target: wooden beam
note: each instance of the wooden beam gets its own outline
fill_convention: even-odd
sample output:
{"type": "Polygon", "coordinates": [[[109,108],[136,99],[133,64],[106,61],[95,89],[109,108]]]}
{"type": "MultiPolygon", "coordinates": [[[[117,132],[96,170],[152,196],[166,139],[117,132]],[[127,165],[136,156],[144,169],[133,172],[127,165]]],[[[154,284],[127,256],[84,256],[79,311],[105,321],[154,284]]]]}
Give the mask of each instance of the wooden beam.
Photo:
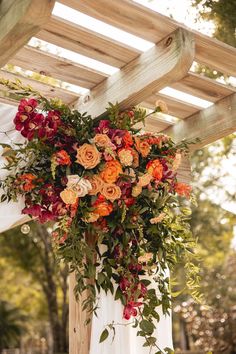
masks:
{"type": "Polygon", "coordinates": [[[197,74],[190,71],[183,79],[178,82],[172,84],[171,87],[173,88],[187,93],[198,97],[212,102],[216,102],[219,100],[236,92],[236,88],[229,86],[223,84],[216,81],[217,80],[210,79],[202,75],[197,74]]]}
{"type": "MultiPolygon", "coordinates": [[[[170,18],[165,16],[131,0],[101,0],[97,1],[91,0],[58,0],[64,4],[70,6],[88,15],[96,18],[151,42],[156,43],[173,31],[179,28],[190,30],[188,27],[170,18]]],[[[222,42],[193,30],[191,30],[196,42],[196,61],[229,75],[236,76],[236,67],[235,63],[236,49],[222,42]]]]}
{"type": "Polygon", "coordinates": [[[96,28],[93,31],[68,21],[55,16],[53,16],[50,20],[37,35],[38,38],[61,47],[71,50],[113,66],[121,68],[127,63],[137,57],[142,52],[136,49],[131,48],[124,44],[95,32],[96,28]]]}
{"type": "Polygon", "coordinates": [[[186,74],[192,63],[194,56],[194,41],[191,33],[181,29],[179,29],[145,52],[122,68],[121,70],[113,75],[91,90],[88,102],[79,107],[80,110],[85,111],[94,116],[98,116],[103,114],[107,106],[107,102],[119,103],[121,109],[125,109],[131,106],[138,104],[143,101],[155,92],[168,85],[183,78],[186,74]]]}
{"type": "Polygon", "coordinates": [[[39,49],[34,48],[30,46],[26,46],[20,49],[13,58],[10,59],[10,63],[25,69],[31,70],[35,72],[61,80],[65,82],[80,86],[86,88],[92,88],[105,79],[108,76],[105,74],[76,63],[70,60],[59,57],[58,56],[39,49]]]}
{"type": "Polygon", "coordinates": [[[177,142],[183,139],[191,139],[200,138],[201,140],[200,142],[191,146],[191,151],[193,151],[201,148],[236,131],[236,93],[231,95],[224,98],[216,103],[212,106],[199,112],[199,113],[193,115],[184,121],[178,123],[171,127],[170,127],[162,132],[169,135],[177,142]]]}
{"type": "Polygon", "coordinates": [[[1,50],[0,59],[0,67],[4,66],[14,54],[30,40],[49,19],[55,2],[55,0],[6,0],[1,0],[0,5],[0,46],[1,50]]]}
{"type": "MultiPolygon", "coordinates": [[[[35,79],[29,78],[20,74],[13,73],[1,70],[0,73],[0,78],[4,78],[4,79],[12,81],[19,80],[25,85],[29,85],[31,87],[35,90],[39,92],[43,95],[48,98],[57,98],[61,99],[64,103],[69,104],[75,100],[78,96],[79,95],[73,92],[44,82],[43,81],[39,81],[35,79]]],[[[2,95],[2,99],[6,101],[8,92],[8,89],[3,86],[0,91],[0,101],[2,95]]],[[[18,101],[16,101],[16,104],[18,104],[18,101]]]]}

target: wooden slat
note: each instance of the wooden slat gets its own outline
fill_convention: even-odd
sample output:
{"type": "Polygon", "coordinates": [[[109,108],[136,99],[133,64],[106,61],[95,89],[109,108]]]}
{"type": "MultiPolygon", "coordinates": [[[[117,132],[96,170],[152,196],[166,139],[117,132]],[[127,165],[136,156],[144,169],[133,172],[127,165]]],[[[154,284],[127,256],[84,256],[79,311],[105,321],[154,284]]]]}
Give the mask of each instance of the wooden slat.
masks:
{"type": "MultiPolygon", "coordinates": [[[[169,18],[151,10],[146,7],[136,3],[131,0],[101,0],[97,1],[91,0],[58,0],[64,4],[70,6],[88,15],[96,18],[145,39],[155,43],[179,27],[189,30],[187,27],[169,18]]],[[[196,40],[196,60],[201,63],[230,75],[236,76],[236,67],[235,63],[236,49],[217,40],[204,35],[196,31],[191,30],[196,40]]]]}
{"type": "Polygon", "coordinates": [[[0,67],[4,66],[13,55],[28,42],[30,38],[36,34],[45,23],[49,20],[53,6],[54,6],[55,0],[26,0],[22,1],[6,0],[0,0],[0,46],[1,50],[0,55],[0,67]]]}
{"type": "Polygon", "coordinates": [[[121,109],[125,109],[128,107],[138,104],[155,92],[166,86],[172,82],[181,79],[186,73],[191,65],[194,55],[194,43],[191,34],[182,30],[178,30],[155,46],[124,67],[118,72],[110,77],[91,91],[90,99],[87,103],[80,107],[81,110],[89,112],[89,114],[96,116],[103,114],[107,106],[107,102],[119,103],[121,109]]]}
{"type": "MultiPolygon", "coordinates": [[[[37,80],[31,79],[18,74],[14,74],[6,71],[1,70],[3,71],[0,71],[0,77],[11,81],[18,79],[25,85],[29,85],[30,86],[35,90],[39,92],[43,95],[48,98],[56,98],[54,97],[61,99],[64,103],[69,104],[75,100],[78,96],[78,94],[69,91],[58,87],[41,82],[37,80]]],[[[4,87],[1,89],[4,90],[4,87]]]]}
{"type": "Polygon", "coordinates": [[[191,146],[192,151],[203,147],[236,131],[236,93],[235,93],[219,101],[212,106],[199,112],[199,113],[193,115],[184,121],[178,123],[171,127],[167,128],[164,132],[172,137],[177,142],[183,139],[191,139],[200,138],[201,140],[200,142],[191,146]]]}
{"type": "MultiPolygon", "coordinates": [[[[172,126],[172,124],[162,119],[158,119],[158,117],[152,115],[148,117],[145,122],[145,126],[143,123],[138,123],[135,127],[138,129],[142,129],[147,132],[152,132],[157,133],[166,129],[171,126],[172,126]]],[[[145,108],[144,106],[143,108],[145,108]]]]}
{"type": "Polygon", "coordinates": [[[178,82],[172,84],[171,87],[178,90],[183,91],[187,93],[198,97],[212,102],[216,102],[221,99],[235,92],[236,92],[236,88],[230,87],[203,76],[189,72],[188,75],[178,82]]]}
{"type": "Polygon", "coordinates": [[[94,70],[86,68],[69,60],[62,58],[52,54],[47,53],[41,50],[26,46],[19,51],[10,61],[11,64],[48,76],[70,83],[87,88],[91,88],[102,81],[106,78],[106,74],[100,74],[94,70]]]}
{"type": "Polygon", "coordinates": [[[169,114],[175,117],[182,119],[184,119],[197,112],[201,109],[200,108],[194,105],[190,104],[184,102],[170,97],[162,94],[156,94],[151,96],[142,103],[143,106],[148,108],[150,109],[154,109],[155,107],[155,103],[158,99],[159,100],[165,101],[168,107],[169,114]]]}
{"type": "Polygon", "coordinates": [[[54,15],[51,19],[37,35],[38,38],[43,40],[73,51],[116,67],[121,67],[138,56],[141,52],[131,48],[107,37],[100,35],[100,34],[55,16],[54,15]]]}

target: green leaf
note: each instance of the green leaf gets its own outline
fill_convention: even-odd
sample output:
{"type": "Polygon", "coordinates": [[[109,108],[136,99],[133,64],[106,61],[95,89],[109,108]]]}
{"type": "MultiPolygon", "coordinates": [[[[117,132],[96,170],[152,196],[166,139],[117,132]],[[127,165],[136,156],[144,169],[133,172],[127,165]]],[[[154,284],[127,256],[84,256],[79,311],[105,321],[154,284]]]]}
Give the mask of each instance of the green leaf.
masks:
{"type": "Polygon", "coordinates": [[[142,320],[140,323],[140,328],[145,332],[149,334],[152,334],[154,330],[154,326],[153,323],[147,320],[142,320]]]}
{"type": "Polygon", "coordinates": [[[100,272],[99,274],[98,272],[97,281],[98,285],[100,285],[105,281],[106,277],[104,274],[105,273],[100,272]]]}
{"type": "Polygon", "coordinates": [[[104,330],[101,334],[100,338],[99,343],[101,343],[107,339],[109,335],[109,333],[107,329],[104,329],[104,330]]]}

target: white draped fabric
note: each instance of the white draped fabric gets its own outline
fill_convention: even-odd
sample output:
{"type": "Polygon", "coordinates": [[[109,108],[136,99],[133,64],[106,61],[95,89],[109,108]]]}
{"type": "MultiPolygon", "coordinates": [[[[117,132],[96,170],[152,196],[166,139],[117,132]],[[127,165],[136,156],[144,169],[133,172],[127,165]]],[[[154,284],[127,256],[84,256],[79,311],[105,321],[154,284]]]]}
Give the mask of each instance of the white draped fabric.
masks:
{"type": "MultiPolygon", "coordinates": [[[[122,318],[123,307],[119,301],[114,301],[112,295],[101,292],[99,296],[97,316],[93,316],[92,324],[91,345],[90,354],[150,354],[149,348],[143,347],[143,338],[136,336],[137,329],[132,328],[132,326],[124,326],[131,321],[127,321],[122,318]],[[111,340],[112,336],[104,342],[99,345],[99,338],[106,325],[111,323],[114,322],[116,330],[116,334],[114,340],[111,340]]],[[[12,144],[22,142],[25,140],[18,131],[12,130],[14,127],[12,121],[16,112],[16,107],[4,104],[0,104],[0,139],[1,143],[12,144]],[[6,134],[2,132],[10,131],[6,134]]],[[[0,203],[0,232],[8,229],[26,218],[21,213],[23,206],[23,201],[19,200],[17,203],[9,202],[0,203]]],[[[158,345],[162,350],[166,347],[172,348],[172,325],[170,316],[164,316],[160,308],[159,311],[160,321],[157,325],[154,335],[158,340],[158,345]]],[[[0,180],[3,180],[7,174],[7,171],[3,169],[6,162],[5,158],[0,157],[0,180]]],[[[157,352],[156,348],[152,353],[157,352]]],[[[0,155],[2,149],[0,146],[0,155]]]]}

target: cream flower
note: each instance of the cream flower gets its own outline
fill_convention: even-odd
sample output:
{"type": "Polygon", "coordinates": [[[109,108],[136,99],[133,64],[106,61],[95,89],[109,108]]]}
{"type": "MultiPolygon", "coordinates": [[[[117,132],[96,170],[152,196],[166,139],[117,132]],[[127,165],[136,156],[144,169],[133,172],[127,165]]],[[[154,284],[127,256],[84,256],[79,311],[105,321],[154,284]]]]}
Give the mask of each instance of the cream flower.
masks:
{"type": "Polygon", "coordinates": [[[99,217],[99,214],[97,214],[92,212],[88,214],[86,218],[82,219],[84,222],[88,223],[92,223],[97,221],[99,217]]]}
{"type": "Polygon", "coordinates": [[[133,162],[133,155],[131,151],[127,149],[122,149],[118,152],[118,156],[122,165],[127,166],[131,166],[133,162]]]}
{"type": "Polygon", "coordinates": [[[153,179],[153,177],[148,173],[145,174],[139,177],[138,184],[139,185],[142,187],[144,187],[148,185],[153,179]]]}
{"type": "Polygon", "coordinates": [[[141,194],[142,190],[142,186],[137,184],[137,185],[132,188],[132,196],[135,197],[136,197],[141,194]]]}
{"type": "Polygon", "coordinates": [[[73,204],[77,201],[78,197],[77,192],[73,190],[67,188],[63,190],[60,194],[61,199],[62,199],[65,204],[73,204]]]}
{"type": "Polygon", "coordinates": [[[83,197],[89,193],[89,192],[92,188],[92,186],[89,180],[83,178],[77,175],[69,175],[68,177],[67,188],[72,190],[76,192],[77,193],[77,197],[83,197]]]}

